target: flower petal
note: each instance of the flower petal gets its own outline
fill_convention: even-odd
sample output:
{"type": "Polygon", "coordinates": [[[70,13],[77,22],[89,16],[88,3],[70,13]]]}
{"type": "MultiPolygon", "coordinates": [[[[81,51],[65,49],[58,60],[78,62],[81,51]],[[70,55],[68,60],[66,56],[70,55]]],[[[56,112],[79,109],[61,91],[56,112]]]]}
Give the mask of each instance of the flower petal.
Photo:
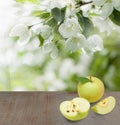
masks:
{"type": "Polygon", "coordinates": [[[22,17],[19,21],[18,23],[24,24],[28,26],[30,26],[41,23],[41,22],[40,18],[36,17],[28,16],[26,17],[22,17]]]}
{"type": "Polygon", "coordinates": [[[13,28],[11,31],[9,35],[11,37],[19,37],[18,44],[23,45],[27,43],[28,43],[29,39],[30,41],[31,33],[29,31],[28,27],[26,25],[22,24],[19,24],[14,27],[13,28]]]}
{"type": "Polygon", "coordinates": [[[35,25],[32,27],[31,27],[30,31],[31,29],[32,34],[36,35],[37,34],[38,35],[42,29],[43,26],[41,22],[40,24],[36,25],[35,25]]]}
{"type": "Polygon", "coordinates": [[[44,39],[48,39],[50,36],[52,32],[52,30],[50,26],[46,25],[44,25],[41,30],[41,34],[44,39]]]}
{"type": "Polygon", "coordinates": [[[23,24],[19,24],[15,26],[14,26],[11,31],[9,35],[11,37],[20,36],[25,30],[26,32],[27,26],[23,24]]]}
{"type": "Polygon", "coordinates": [[[103,7],[102,6],[102,10],[101,17],[105,19],[108,17],[109,17],[113,10],[113,4],[111,3],[105,3],[103,7]]]}
{"type": "Polygon", "coordinates": [[[116,9],[119,11],[120,11],[120,1],[118,0],[112,0],[113,5],[115,8],[116,9]]]}
{"type": "Polygon", "coordinates": [[[61,5],[58,0],[52,0],[49,4],[49,6],[50,10],[56,7],[58,8],[62,8],[61,5]]]}
{"type": "Polygon", "coordinates": [[[93,0],[93,4],[99,6],[103,5],[104,4],[106,0],[93,0]]]}
{"type": "Polygon", "coordinates": [[[54,47],[54,44],[50,42],[51,43],[46,43],[43,47],[42,45],[42,49],[43,53],[48,53],[52,51],[54,47]]]}
{"type": "Polygon", "coordinates": [[[74,40],[74,38],[70,38],[66,41],[66,45],[68,48],[69,49],[74,52],[78,50],[78,45],[74,40]]]}
{"type": "Polygon", "coordinates": [[[111,20],[109,18],[105,19],[104,19],[100,17],[99,17],[95,16],[97,17],[92,18],[93,23],[95,27],[97,27],[100,31],[101,32],[107,32],[107,35],[111,35],[110,34],[113,29],[112,25],[111,24],[111,20]]]}
{"type": "Polygon", "coordinates": [[[31,28],[31,30],[34,36],[35,35],[37,34],[38,36],[40,33],[45,40],[49,38],[52,32],[52,28],[50,26],[46,25],[39,24],[34,26],[31,28]]]}
{"type": "Polygon", "coordinates": [[[61,24],[58,30],[59,30],[60,34],[65,38],[69,38],[73,36],[78,32],[80,32],[81,27],[80,26],[78,22],[77,18],[67,18],[64,23],[61,24]]]}
{"type": "Polygon", "coordinates": [[[20,37],[19,36],[19,40],[17,41],[19,45],[24,45],[28,43],[30,39],[30,34],[31,33],[27,32],[24,34],[20,37]]]}
{"type": "Polygon", "coordinates": [[[99,35],[94,35],[90,36],[87,40],[87,42],[85,48],[86,50],[90,50],[92,52],[101,51],[103,48],[103,41],[99,35]]]}
{"type": "Polygon", "coordinates": [[[80,34],[78,34],[75,36],[70,38],[66,41],[66,45],[70,50],[74,52],[82,48],[84,45],[86,39],[85,39],[84,35],[80,34]]]}
{"type": "Polygon", "coordinates": [[[54,46],[54,48],[51,53],[50,56],[53,58],[51,59],[56,59],[58,56],[58,48],[54,46]]]}

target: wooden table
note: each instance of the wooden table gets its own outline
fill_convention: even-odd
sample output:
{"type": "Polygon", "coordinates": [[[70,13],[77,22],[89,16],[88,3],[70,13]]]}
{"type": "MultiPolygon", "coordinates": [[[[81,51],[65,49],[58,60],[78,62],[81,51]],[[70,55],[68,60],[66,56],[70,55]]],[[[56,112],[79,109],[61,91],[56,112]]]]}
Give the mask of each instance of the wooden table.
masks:
{"type": "Polygon", "coordinates": [[[115,97],[117,102],[117,104],[114,110],[110,113],[106,115],[98,115],[91,111],[90,112],[87,118],[84,119],[80,121],[74,122],[72,122],[66,119],[60,114],[59,109],[59,105],[62,101],[71,99],[79,95],[76,94],[78,93],[62,92],[0,92],[0,125],[120,125],[120,92],[106,92],[104,95],[104,97],[111,95],[115,97]]]}

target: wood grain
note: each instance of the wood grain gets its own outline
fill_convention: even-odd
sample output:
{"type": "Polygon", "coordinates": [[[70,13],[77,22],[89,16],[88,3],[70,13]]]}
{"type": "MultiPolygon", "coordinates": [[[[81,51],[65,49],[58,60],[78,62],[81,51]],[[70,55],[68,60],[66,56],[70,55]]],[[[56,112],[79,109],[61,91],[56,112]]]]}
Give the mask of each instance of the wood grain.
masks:
{"type": "Polygon", "coordinates": [[[90,112],[87,118],[84,119],[80,121],[74,122],[72,122],[66,119],[60,114],[59,109],[59,105],[62,101],[66,100],[70,100],[75,97],[78,96],[77,93],[63,92],[0,92],[0,125],[120,125],[120,92],[106,92],[103,98],[110,95],[114,96],[116,98],[117,104],[114,110],[110,113],[106,115],[98,115],[91,111],[90,112]]]}

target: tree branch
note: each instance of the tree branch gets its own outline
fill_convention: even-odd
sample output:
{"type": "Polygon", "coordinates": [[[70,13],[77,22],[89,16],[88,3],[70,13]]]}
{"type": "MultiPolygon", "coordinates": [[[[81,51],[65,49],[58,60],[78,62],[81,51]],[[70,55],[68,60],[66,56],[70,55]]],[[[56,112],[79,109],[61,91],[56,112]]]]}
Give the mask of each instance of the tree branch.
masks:
{"type": "Polygon", "coordinates": [[[94,3],[92,1],[88,2],[84,2],[80,1],[76,3],[77,7],[83,6],[89,4],[94,3]]]}

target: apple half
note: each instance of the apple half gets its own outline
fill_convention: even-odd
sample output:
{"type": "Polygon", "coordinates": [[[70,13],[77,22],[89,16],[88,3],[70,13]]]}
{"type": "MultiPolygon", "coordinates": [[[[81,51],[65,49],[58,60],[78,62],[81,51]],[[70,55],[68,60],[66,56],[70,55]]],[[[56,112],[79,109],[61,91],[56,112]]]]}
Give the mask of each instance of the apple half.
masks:
{"type": "Polygon", "coordinates": [[[92,107],[92,110],[97,113],[102,115],[110,113],[114,108],[116,103],[116,101],[114,97],[112,96],[108,96],[110,97],[107,97],[101,101],[97,103],[97,104],[92,107]]]}
{"type": "Polygon", "coordinates": [[[73,100],[64,101],[61,103],[59,109],[60,107],[60,111],[61,113],[66,119],[74,121],[80,120],[86,117],[87,117],[90,107],[90,103],[85,99],[80,97],[76,97],[76,98],[71,99],[73,100]]]}

